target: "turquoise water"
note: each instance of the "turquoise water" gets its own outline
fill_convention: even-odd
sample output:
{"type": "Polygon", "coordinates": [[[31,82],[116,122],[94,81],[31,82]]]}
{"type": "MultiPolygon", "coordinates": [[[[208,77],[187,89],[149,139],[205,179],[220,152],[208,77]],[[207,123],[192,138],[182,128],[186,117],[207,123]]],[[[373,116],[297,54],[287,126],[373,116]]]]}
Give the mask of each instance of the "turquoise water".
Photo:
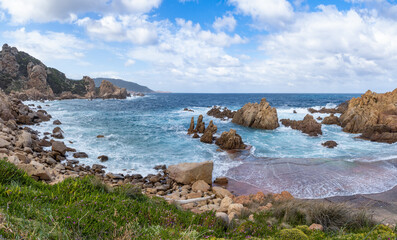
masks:
{"type": "MultiPolygon", "coordinates": [[[[106,154],[110,160],[104,164],[108,171],[124,173],[139,173],[143,175],[156,172],[151,168],[159,163],[168,165],[183,162],[196,162],[213,160],[215,164],[214,177],[223,175],[251,184],[264,190],[276,192],[287,190],[299,197],[312,198],[359,193],[369,193],[385,191],[397,185],[397,151],[396,144],[375,143],[358,139],[357,135],[345,133],[337,126],[323,126],[323,135],[319,137],[310,137],[299,132],[283,126],[272,131],[250,129],[207,116],[205,113],[214,105],[224,106],[236,110],[248,102],[258,102],[265,96],[273,107],[277,108],[279,119],[286,118],[301,120],[307,113],[307,107],[334,107],[338,104],[358,95],[352,94],[154,94],[139,98],[130,98],[126,100],[69,100],[38,103],[53,116],[53,120],[58,119],[63,123],[61,127],[65,132],[65,142],[71,141],[70,146],[88,154],[90,158],[79,161],[88,165],[99,163],[97,156],[106,154]],[[236,158],[224,152],[218,152],[215,145],[204,144],[186,134],[192,116],[196,118],[203,113],[206,124],[212,119],[218,127],[218,134],[233,127],[241,135],[245,143],[252,146],[250,152],[236,158]],[[321,143],[328,140],[334,140],[340,145],[334,149],[324,148],[321,143]],[[195,110],[193,112],[182,111],[186,107],[195,110]],[[99,134],[107,136],[103,139],[95,138],[99,134]],[[293,109],[299,113],[293,115],[293,109]]],[[[51,131],[55,127],[49,122],[33,128],[42,132],[51,131]]],[[[328,115],[314,113],[315,117],[328,115]]]]}

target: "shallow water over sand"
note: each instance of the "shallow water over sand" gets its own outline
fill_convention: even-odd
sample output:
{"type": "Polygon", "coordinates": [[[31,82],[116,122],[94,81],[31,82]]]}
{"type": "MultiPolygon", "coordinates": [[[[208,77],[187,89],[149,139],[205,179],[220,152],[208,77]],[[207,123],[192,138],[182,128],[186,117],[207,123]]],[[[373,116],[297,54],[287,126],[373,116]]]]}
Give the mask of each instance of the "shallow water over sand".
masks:
{"type": "MultiPolygon", "coordinates": [[[[397,144],[374,143],[354,138],[358,135],[344,133],[339,126],[323,126],[323,135],[319,137],[310,137],[299,132],[283,126],[273,131],[256,130],[238,126],[228,121],[222,121],[205,115],[211,105],[219,105],[234,109],[238,109],[248,102],[258,102],[265,96],[272,106],[277,107],[279,118],[303,119],[307,112],[308,107],[334,106],[357,95],[347,94],[340,95],[334,94],[155,94],[140,98],[131,98],[127,100],[69,100],[38,103],[53,116],[53,120],[58,119],[63,123],[60,127],[64,130],[65,142],[72,141],[71,147],[88,154],[90,158],[79,161],[88,165],[99,163],[97,156],[108,155],[110,159],[106,164],[108,171],[126,173],[137,173],[146,174],[154,172],[153,166],[157,164],[173,164],[181,162],[196,162],[210,160],[215,161],[214,177],[224,175],[239,181],[243,181],[265,190],[277,192],[283,190],[287,190],[299,197],[312,198],[359,193],[369,193],[385,191],[397,185],[397,165],[394,159],[397,155],[397,144]],[[206,124],[212,119],[218,127],[218,134],[233,127],[241,135],[245,143],[252,146],[252,150],[235,159],[224,152],[218,152],[215,145],[204,144],[185,134],[192,116],[196,118],[203,113],[206,124]],[[320,143],[333,139],[340,145],[334,149],[324,148],[320,143]],[[194,112],[183,112],[184,107],[193,108],[194,112]],[[96,135],[105,135],[105,139],[97,139],[96,135]],[[293,109],[299,113],[293,115],[293,109]]],[[[34,128],[42,132],[51,131],[54,127],[50,121],[34,128]]],[[[328,116],[325,114],[313,114],[316,116],[328,116]]]]}

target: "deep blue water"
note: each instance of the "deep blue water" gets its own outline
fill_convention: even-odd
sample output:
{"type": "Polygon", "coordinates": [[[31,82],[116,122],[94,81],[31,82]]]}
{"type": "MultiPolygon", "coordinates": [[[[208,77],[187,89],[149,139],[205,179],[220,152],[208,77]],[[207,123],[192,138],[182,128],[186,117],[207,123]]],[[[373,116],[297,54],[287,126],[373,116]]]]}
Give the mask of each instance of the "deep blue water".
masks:
{"type": "MultiPolygon", "coordinates": [[[[213,105],[225,106],[236,111],[248,102],[260,102],[261,98],[266,97],[270,104],[277,109],[279,118],[302,119],[307,113],[307,107],[332,107],[359,95],[355,94],[153,94],[140,98],[132,98],[125,100],[70,100],[47,102],[41,106],[62,123],[61,127],[65,132],[65,140],[73,142],[72,147],[87,153],[90,157],[80,162],[90,165],[98,162],[97,155],[107,155],[111,159],[105,163],[108,171],[116,172],[145,174],[154,172],[153,166],[159,164],[173,164],[181,162],[196,162],[210,160],[215,161],[214,177],[224,175],[239,181],[245,182],[265,190],[277,192],[287,190],[299,197],[313,198],[337,195],[347,195],[357,193],[368,193],[384,191],[397,185],[397,165],[394,159],[397,154],[396,144],[374,143],[354,138],[358,135],[344,133],[339,126],[323,126],[323,137],[310,137],[290,128],[281,127],[272,131],[251,129],[210,117],[205,114],[213,105]],[[204,144],[186,134],[192,116],[196,118],[203,113],[206,124],[212,119],[218,127],[218,134],[233,127],[241,135],[245,143],[253,146],[249,154],[235,159],[224,152],[218,152],[215,145],[204,144]],[[326,149],[320,144],[328,140],[334,140],[340,144],[336,149],[326,149]],[[192,108],[195,112],[184,112],[184,108],[192,108]],[[99,134],[107,136],[103,139],[96,139],[99,134]],[[299,113],[293,115],[293,109],[299,113]]],[[[54,126],[49,122],[35,128],[41,131],[51,131],[54,126]]],[[[314,117],[327,115],[314,113],[314,117]]]]}

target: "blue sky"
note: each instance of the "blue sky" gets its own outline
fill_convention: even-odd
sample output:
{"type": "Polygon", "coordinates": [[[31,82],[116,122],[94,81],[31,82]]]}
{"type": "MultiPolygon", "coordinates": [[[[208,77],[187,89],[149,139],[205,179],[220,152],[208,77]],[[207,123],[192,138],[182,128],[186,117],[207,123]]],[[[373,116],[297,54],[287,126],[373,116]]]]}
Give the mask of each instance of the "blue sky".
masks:
{"type": "Polygon", "coordinates": [[[148,86],[155,90],[179,92],[364,92],[369,89],[379,92],[389,91],[395,89],[397,78],[397,4],[395,0],[342,0],[330,1],[308,0],[118,0],[70,0],[66,1],[44,0],[0,0],[0,41],[27,52],[41,60],[48,66],[57,68],[71,78],[80,80],[83,76],[120,78],[148,86]]]}

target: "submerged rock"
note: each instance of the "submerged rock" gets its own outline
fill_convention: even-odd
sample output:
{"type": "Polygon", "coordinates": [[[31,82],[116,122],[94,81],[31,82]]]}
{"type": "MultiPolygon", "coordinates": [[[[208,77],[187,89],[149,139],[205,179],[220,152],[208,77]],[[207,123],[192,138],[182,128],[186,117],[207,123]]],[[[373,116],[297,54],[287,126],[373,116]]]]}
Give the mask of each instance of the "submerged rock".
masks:
{"type": "Polygon", "coordinates": [[[242,125],[248,127],[271,130],[275,129],[279,126],[277,114],[277,110],[269,105],[269,104],[264,97],[260,103],[248,103],[244,105],[241,109],[236,112],[233,118],[232,122],[236,124],[242,125]]]}
{"type": "Polygon", "coordinates": [[[329,148],[335,148],[338,144],[334,141],[327,141],[321,144],[324,145],[322,146],[329,148]]]}
{"type": "Polygon", "coordinates": [[[53,129],[53,133],[52,135],[53,137],[58,139],[62,139],[64,138],[62,129],[59,127],[57,127],[53,129]]]}
{"type": "Polygon", "coordinates": [[[73,156],[75,158],[88,158],[88,155],[86,153],[82,152],[76,152],[78,153],[74,153],[73,156]]]}
{"type": "Polygon", "coordinates": [[[321,124],[316,121],[313,117],[312,115],[307,114],[303,120],[299,121],[287,119],[282,119],[281,121],[283,125],[287,127],[291,127],[293,129],[299,130],[309,135],[310,136],[315,136],[322,135],[321,124]]]}
{"type": "Polygon", "coordinates": [[[229,132],[223,132],[221,136],[216,141],[216,145],[218,145],[221,149],[226,150],[241,149],[245,149],[246,145],[243,142],[241,136],[236,133],[236,130],[232,129],[231,128],[229,132]]]}
{"type": "Polygon", "coordinates": [[[212,183],[213,161],[207,161],[206,162],[196,163],[181,163],[176,165],[172,165],[168,167],[167,172],[169,173],[169,177],[179,183],[185,184],[191,184],[199,180],[204,180],[208,185],[212,183]]]}

